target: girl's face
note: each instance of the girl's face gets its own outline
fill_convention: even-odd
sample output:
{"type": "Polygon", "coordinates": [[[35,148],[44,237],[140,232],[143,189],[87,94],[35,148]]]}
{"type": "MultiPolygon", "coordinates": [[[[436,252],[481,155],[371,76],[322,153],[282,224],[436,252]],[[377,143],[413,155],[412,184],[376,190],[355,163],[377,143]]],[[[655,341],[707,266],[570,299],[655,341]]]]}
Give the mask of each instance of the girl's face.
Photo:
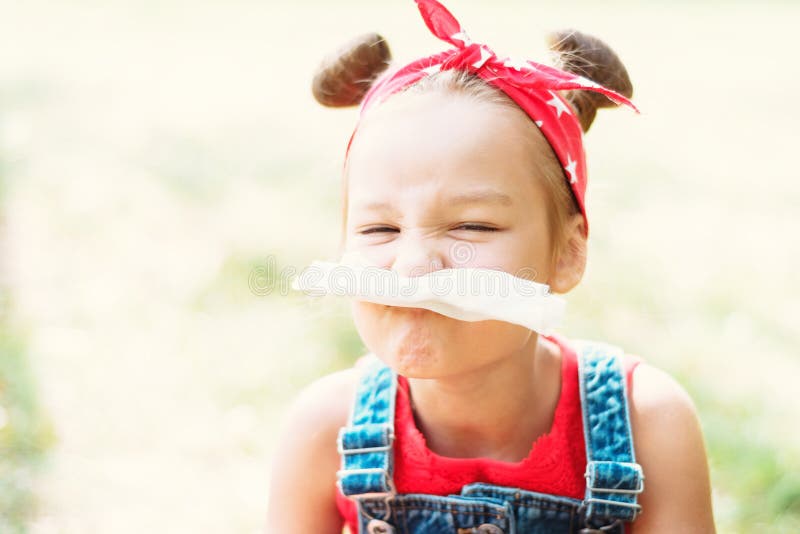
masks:
{"type": "MultiPolygon", "coordinates": [[[[371,110],[361,124],[351,147],[348,170],[345,251],[359,253],[376,265],[406,276],[417,276],[440,268],[479,267],[497,269],[542,283],[550,283],[552,252],[546,193],[542,180],[538,179],[536,158],[544,157],[525,134],[523,121],[531,121],[522,111],[492,103],[482,103],[457,94],[433,93],[423,94],[404,93],[371,110]]],[[[354,301],[352,306],[356,326],[368,349],[401,374],[416,378],[438,378],[472,371],[524,350],[535,338],[529,329],[500,321],[463,322],[421,308],[406,308],[354,301]]]]}

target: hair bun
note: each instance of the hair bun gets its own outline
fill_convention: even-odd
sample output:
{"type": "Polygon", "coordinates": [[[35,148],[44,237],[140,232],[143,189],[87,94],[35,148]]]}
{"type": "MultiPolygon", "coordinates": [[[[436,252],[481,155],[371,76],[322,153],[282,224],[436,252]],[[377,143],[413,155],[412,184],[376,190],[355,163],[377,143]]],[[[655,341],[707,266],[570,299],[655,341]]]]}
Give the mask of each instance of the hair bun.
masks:
{"type": "MultiPolygon", "coordinates": [[[[603,41],[593,36],[574,30],[560,30],[547,35],[547,42],[551,50],[555,53],[557,66],[563,70],[583,76],[628,98],[633,95],[633,87],[625,67],[615,52],[603,41]]],[[[616,106],[616,104],[601,93],[587,90],[565,91],[564,96],[575,109],[584,132],[588,131],[595,117],[598,108],[616,106]]]]}
{"type": "Polygon", "coordinates": [[[345,107],[359,104],[377,76],[387,68],[391,59],[391,53],[385,38],[374,32],[359,36],[347,42],[331,55],[325,58],[318,69],[312,83],[312,92],[317,101],[323,105],[331,107],[345,107]]]}

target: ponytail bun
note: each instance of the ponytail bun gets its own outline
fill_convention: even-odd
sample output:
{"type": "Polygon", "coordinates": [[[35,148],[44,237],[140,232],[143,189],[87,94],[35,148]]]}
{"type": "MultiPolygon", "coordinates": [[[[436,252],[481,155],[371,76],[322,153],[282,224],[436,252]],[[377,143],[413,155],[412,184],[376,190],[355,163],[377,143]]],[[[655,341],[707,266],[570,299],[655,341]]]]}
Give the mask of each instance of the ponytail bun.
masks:
{"type": "MultiPolygon", "coordinates": [[[[633,95],[633,88],[626,69],[617,55],[606,43],[595,37],[573,30],[560,30],[547,36],[547,43],[556,56],[556,65],[563,70],[585,77],[628,98],[633,95]]],[[[599,108],[616,106],[617,105],[603,94],[588,90],[573,90],[564,92],[564,97],[574,108],[584,132],[588,131],[599,108]]]]}
{"type": "Polygon", "coordinates": [[[334,53],[323,60],[312,82],[312,93],[320,104],[330,107],[344,107],[358,105],[378,75],[387,68],[391,59],[391,53],[385,39],[377,33],[370,33],[359,36],[344,44],[334,53]]]}

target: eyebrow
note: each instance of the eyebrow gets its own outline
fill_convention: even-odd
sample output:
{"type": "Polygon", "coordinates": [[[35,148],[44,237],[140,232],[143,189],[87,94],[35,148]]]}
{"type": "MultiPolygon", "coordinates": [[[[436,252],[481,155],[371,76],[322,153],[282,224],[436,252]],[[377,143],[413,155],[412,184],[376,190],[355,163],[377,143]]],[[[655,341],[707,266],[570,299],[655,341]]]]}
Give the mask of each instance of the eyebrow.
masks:
{"type": "Polygon", "coordinates": [[[480,189],[457,194],[446,199],[448,205],[458,204],[479,203],[496,203],[508,206],[513,204],[513,199],[509,195],[493,189],[480,189]]]}
{"type": "MultiPolygon", "coordinates": [[[[480,203],[493,203],[508,206],[513,205],[513,200],[511,196],[494,189],[479,189],[471,191],[464,192],[443,198],[445,205],[449,206],[480,203]]],[[[390,202],[376,201],[360,204],[359,202],[358,207],[366,210],[387,211],[398,213],[396,208],[390,202]]]]}

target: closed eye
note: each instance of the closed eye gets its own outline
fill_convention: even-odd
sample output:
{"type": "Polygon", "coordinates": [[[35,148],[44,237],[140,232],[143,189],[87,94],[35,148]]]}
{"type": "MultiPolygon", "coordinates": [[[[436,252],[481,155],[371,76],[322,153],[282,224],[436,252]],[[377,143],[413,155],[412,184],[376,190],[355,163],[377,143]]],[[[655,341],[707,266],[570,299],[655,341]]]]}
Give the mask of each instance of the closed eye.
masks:
{"type": "Polygon", "coordinates": [[[494,232],[498,231],[498,228],[482,225],[480,224],[469,223],[463,224],[454,229],[463,229],[472,231],[489,232],[494,232]]]}
{"type": "MultiPolygon", "coordinates": [[[[462,230],[482,232],[496,232],[500,230],[495,227],[474,223],[465,223],[454,228],[454,230],[462,230]]],[[[380,233],[398,233],[401,231],[396,228],[385,226],[378,226],[374,227],[370,227],[360,231],[359,234],[366,235],[380,233]]]]}
{"type": "Polygon", "coordinates": [[[365,229],[359,232],[362,235],[367,235],[375,233],[384,233],[399,232],[399,230],[395,228],[389,227],[373,227],[365,229]]]}

